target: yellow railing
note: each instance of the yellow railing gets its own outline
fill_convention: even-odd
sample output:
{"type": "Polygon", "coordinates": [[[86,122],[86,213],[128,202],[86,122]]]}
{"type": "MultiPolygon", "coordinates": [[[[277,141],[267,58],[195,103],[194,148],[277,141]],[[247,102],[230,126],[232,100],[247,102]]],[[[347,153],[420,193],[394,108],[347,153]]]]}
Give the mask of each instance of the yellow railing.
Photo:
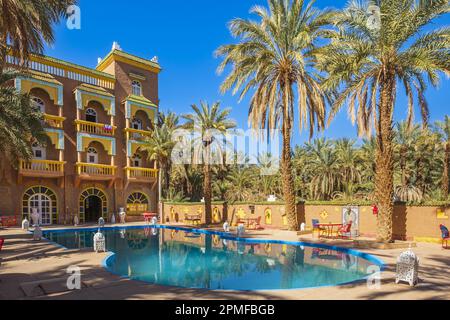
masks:
{"type": "Polygon", "coordinates": [[[44,114],[44,117],[46,124],[53,128],[62,129],[63,129],[63,122],[64,122],[66,118],[52,115],[46,114],[44,114]]]}
{"type": "Polygon", "coordinates": [[[76,166],[77,171],[78,175],[85,174],[99,176],[114,176],[116,172],[117,167],[108,165],[93,164],[83,163],[77,163],[76,166]]]}
{"type": "Polygon", "coordinates": [[[158,170],[156,169],[152,169],[136,167],[129,167],[125,168],[127,175],[128,178],[135,179],[146,179],[150,180],[152,179],[156,179],[158,174],[158,170]]]}
{"type": "Polygon", "coordinates": [[[21,172],[22,171],[44,172],[47,173],[63,173],[64,171],[64,166],[65,162],[58,161],[40,160],[35,160],[25,161],[21,160],[20,165],[21,172]]]}
{"type": "Polygon", "coordinates": [[[84,121],[82,120],[76,120],[75,123],[77,127],[77,131],[79,132],[93,134],[109,136],[114,136],[116,131],[117,127],[108,125],[106,124],[102,124],[84,121]]]}
{"type": "Polygon", "coordinates": [[[138,141],[143,140],[147,137],[149,137],[153,134],[152,133],[151,131],[139,130],[130,128],[126,128],[125,131],[127,134],[127,138],[132,140],[136,140],[138,141]]]}

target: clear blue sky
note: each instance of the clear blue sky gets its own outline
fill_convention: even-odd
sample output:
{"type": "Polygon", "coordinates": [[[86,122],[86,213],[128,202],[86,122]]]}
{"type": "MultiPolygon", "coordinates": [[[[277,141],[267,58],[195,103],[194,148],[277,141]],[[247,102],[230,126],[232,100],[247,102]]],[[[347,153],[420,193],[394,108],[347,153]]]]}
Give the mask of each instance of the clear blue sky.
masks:
{"type": "MultiPolygon", "coordinates": [[[[240,103],[230,94],[220,95],[219,86],[223,78],[218,76],[215,71],[220,61],[212,55],[218,46],[234,41],[227,30],[227,23],[232,19],[238,17],[249,17],[249,9],[255,4],[266,5],[266,0],[194,0],[190,1],[178,0],[136,0],[130,1],[108,0],[79,0],[82,16],[82,30],[68,30],[64,23],[56,28],[56,43],[46,50],[46,54],[89,67],[96,67],[97,57],[104,57],[110,50],[113,41],[118,41],[124,51],[150,59],[156,55],[164,69],[160,77],[160,88],[161,110],[171,110],[181,114],[190,111],[190,105],[203,99],[210,102],[221,100],[222,106],[232,108],[232,116],[238,123],[241,128],[247,129],[248,100],[240,103]]],[[[449,113],[450,87],[450,80],[445,79],[438,90],[430,89],[427,95],[431,110],[431,121],[439,120],[449,113]]],[[[332,138],[347,137],[356,137],[356,131],[348,119],[345,109],[326,132],[315,136],[324,135],[332,138]]],[[[341,8],[347,2],[343,0],[318,0],[315,5],[322,8],[330,6],[341,8]]],[[[406,115],[406,101],[402,92],[396,113],[396,120],[404,119],[406,115]]],[[[309,138],[306,132],[300,134],[297,129],[294,136],[294,143],[301,143],[309,138]]],[[[450,25],[450,17],[448,15],[438,21],[437,26],[450,25]]]]}

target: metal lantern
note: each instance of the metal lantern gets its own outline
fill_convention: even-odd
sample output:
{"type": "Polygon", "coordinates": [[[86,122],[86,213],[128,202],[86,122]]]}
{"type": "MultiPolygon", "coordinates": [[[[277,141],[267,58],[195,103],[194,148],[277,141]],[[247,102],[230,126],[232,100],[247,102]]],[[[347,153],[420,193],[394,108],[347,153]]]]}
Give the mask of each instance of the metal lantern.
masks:
{"type": "Polygon", "coordinates": [[[115,224],[116,222],[115,214],[113,213],[111,217],[111,224],[115,224]]]}
{"type": "Polygon", "coordinates": [[[75,215],[74,218],[74,226],[78,226],[79,224],[79,219],[78,215],[75,215]]]}
{"type": "Polygon", "coordinates": [[[99,228],[100,227],[104,227],[105,225],[105,221],[103,217],[100,217],[98,221],[99,228]]]}
{"type": "Polygon", "coordinates": [[[230,231],[230,226],[228,222],[225,222],[223,226],[224,232],[229,233],[230,231]]]}
{"type": "Polygon", "coordinates": [[[125,224],[126,222],[126,213],[124,208],[120,208],[119,212],[120,220],[121,224],[125,224]]]}
{"type": "Polygon", "coordinates": [[[419,259],[414,252],[410,249],[404,252],[398,257],[397,262],[397,269],[396,284],[402,281],[410,284],[410,286],[415,286],[419,280],[418,276],[419,268],[419,259]]]}
{"type": "Polygon", "coordinates": [[[101,233],[100,228],[96,234],[95,234],[93,239],[94,245],[94,251],[98,253],[101,252],[106,252],[106,243],[105,236],[101,233]]]}
{"type": "Polygon", "coordinates": [[[30,227],[30,223],[27,219],[26,217],[22,222],[22,230],[28,231],[30,227]]]}
{"type": "Polygon", "coordinates": [[[157,217],[153,217],[151,220],[151,225],[156,225],[158,222],[158,218],[157,217]]]}
{"type": "Polygon", "coordinates": [[[43,235],[42,233],[42,229],[38,226],[36,226],[33,233],[33,240],[35,241],[39,241],[41,240],[43,235]]]}

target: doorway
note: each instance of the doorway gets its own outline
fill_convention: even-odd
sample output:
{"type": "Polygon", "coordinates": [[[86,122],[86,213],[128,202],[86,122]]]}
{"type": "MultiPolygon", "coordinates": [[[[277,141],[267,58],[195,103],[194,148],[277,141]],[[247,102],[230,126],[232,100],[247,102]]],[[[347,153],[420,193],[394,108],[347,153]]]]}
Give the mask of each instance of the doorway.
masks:
{"type": "Polygon", "coordinates": [[[85,213],[85,222],[90,223],[97,223],[100,218],[101,216],[102,218],[102,200],[97,196],[90,196],[85,199],[84,207],[85,213]]]}

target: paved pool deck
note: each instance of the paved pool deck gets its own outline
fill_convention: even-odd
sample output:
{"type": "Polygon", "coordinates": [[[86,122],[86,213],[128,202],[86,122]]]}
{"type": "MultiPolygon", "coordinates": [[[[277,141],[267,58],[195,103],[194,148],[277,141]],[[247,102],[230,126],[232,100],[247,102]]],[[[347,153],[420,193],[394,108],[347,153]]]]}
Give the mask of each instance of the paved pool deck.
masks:
{"type": "MultiPolygon", "coordinates": [[[[82,300],[201,300],[206,299],[229,300],[374,300],[378,299],[409,300],[450,299],[450,250],[444,250],[437,244],[418,243],[414,251],[420,258],[420,282],[414,289],[405,284],[395,285],[395,267],[396,257],[405,249],[377,250],[360,250],[382,259],[387,264],[387,269],[382,275],[381,289],[368,289],[366,282],[341,286],[299,290],[246,292],[232,291],[215,291],[175,288],[148,284],[118,277],[103,269],[101,265],[106,255],[83,250],[65,250],[45,241],[33,242],[31,235],[19,229],[0,229],[0,237],[7,239],[0,255],[0,300],[36,300],[59,299],[82,300]],[[67,291],[67,268],[74,265],[81,268],[82,290],[67,291]]],[[[293,241],[315,241],[309,236],[299,236],[294,232],[274,230],[265,230],[256,232],[250,232],[249,237],[293,241]]],[[[346,246],[345,242],[327,241],[328,244],[346,246]]]]}

